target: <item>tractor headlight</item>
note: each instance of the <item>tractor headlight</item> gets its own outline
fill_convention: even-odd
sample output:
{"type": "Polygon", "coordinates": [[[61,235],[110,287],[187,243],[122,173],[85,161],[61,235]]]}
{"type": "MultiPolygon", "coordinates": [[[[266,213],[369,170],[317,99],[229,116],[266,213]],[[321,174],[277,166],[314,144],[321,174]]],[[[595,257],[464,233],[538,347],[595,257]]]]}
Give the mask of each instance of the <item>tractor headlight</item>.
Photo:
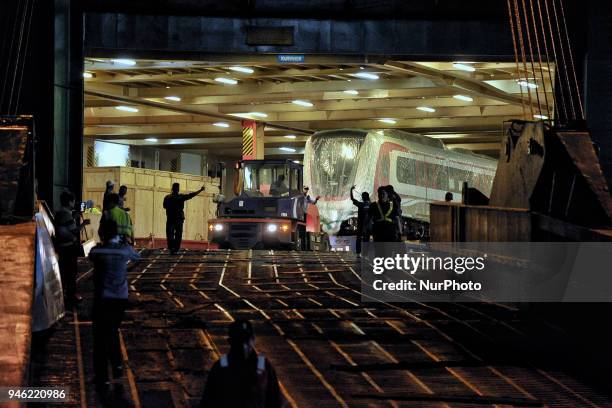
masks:
{"type": "Polygon", "coordinates": [[[268,224],[266,228],[268,232],[273,233],[277,231],[278,227],[276,224],[268,224]]]}
{"type": "Polygon", "coordinates": [[[218,232],[222,231],[224,228],[223,224],[217,223],[218,224],[214,224],[214,230],[218,232]]]}

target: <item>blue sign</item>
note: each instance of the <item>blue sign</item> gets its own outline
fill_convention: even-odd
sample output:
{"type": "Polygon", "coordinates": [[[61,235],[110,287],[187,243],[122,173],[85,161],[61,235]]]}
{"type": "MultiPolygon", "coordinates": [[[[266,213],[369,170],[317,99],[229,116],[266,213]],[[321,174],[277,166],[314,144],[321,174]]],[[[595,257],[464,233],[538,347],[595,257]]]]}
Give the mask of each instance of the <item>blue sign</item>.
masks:
{"type": "Polygon", "coordinates": [[[277,55],[277,61],[280,63],[304,63],[305,61],[305,55],[287,54],[281,54],[277,55]]]}

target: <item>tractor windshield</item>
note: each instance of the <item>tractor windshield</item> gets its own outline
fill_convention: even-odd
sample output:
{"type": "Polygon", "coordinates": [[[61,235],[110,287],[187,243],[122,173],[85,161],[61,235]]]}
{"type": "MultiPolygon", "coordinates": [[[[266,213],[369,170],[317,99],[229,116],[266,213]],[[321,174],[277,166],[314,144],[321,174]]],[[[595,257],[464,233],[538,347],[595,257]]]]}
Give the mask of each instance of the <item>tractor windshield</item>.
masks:
{"type": "Polygon", "coordinates": [[[244,164],[243,194],[252,197],[273,197],[292,196],[300,193],[301,181],[300,169],[292,167],[285,164],[247,163],[244,164]]]}

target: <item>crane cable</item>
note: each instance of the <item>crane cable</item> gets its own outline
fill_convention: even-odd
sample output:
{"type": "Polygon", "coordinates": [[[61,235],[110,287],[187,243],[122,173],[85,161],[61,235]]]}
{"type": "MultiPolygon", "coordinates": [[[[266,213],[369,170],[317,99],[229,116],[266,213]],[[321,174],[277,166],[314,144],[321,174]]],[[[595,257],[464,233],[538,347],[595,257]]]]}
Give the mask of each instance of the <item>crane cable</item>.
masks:
{"type": "MultiPolygon", "coordinates": [[[[520,70],[518,54],[517,43],[513,18],[512,15],[512,8],[510,2],[512,0],[507,0],[508,12],[511,32],[514,51],[515,60],[517,76],[520,76],[520,70]]],[[[522,87],[518,86],[521,94],[521,105],[523,113],[523,119],[527,118],[526,108],[525,105],[525,101],[522,87]]]]}
{"type": "MultiPolygon", "coordinates": [[[[556,98],[554,90],[554,80],[553,71],[550,64],[550,58],[547,39],[545,29],[543,17],[540,0],[536,0],[538,11],[540,25],[542,32],[542,36],[543,42],[546,58],[546,62],[549,79],[551,82],[552,93],[551,94],[554,107],[557,113],[555,116],[555,120],[560,117],[560,112],[558,104],[556,102],[556,98]]],[[[549,118],[553,119],[552,118],[549,114],[549,118]]]]}
{"type": "Polygon", "coordinates": [[[569,96],[569,100],[572,113],[572,119],[576,120],[576,113],[574,105],[574,102],[572,94],[572,87],[570,86],[570,82],[569,75],[567,71],[567,64],[565,56],[565,52],[562,39],[561,34],[557,12],[556,2],[555,0],[551,0],[553,6],[553,10],[555,18],[555,23],[559,40],[559,46],[560,46],[563,63],[563,69],[567,83],[569,96]]]}
{"type": "MultiPolygon", "coordinates": [[[[530,9],[531,13],[531,18],[533,27],[537,53],[538,54],[539,68],[540,77],[542,82],[544,100],[545,102],[546,114],[547,112],[546,118],[551,120],[550,105],[549,107],[545,78],[544,78],[542,57],[541,52],[538,32],[535,17],[535,13],[533,5],[533,0],[529,0],[530,9]]],[[[534,74],[535,77],[535,71],[534,74]]]]}
{"type": "Polygon", "coordinates": [[[567,121],[569,117],[565,100],[565,95],[564,88],[561,83],[561,76],[560,71],[561,69],[558,60],[552,26],[550,13],[548,5],[548,0],[544,0],[547,24],[549,29],[548,33],[549,33],[551,39],[551,43],[555,64],[555,74],[556,78],[559,82],[560,93],[561,99],[561,107],[563,108],[564,116],[565,120],[567,121]]]}
{"type": "MultiPolygon", "coordinates": [[[[525,22],[525,29],[527,37],[527,42],[529,49],[531,72],[533,74],[534,80],[535,90],[534,90],[538,106],[538,114],[541,119],[542,115],[542,112],[540,100],[537,83],[535,71],[535,67],[533,54],[533,50],[529,25],[525,0],[521,0],[523,8],[523,14],[525,22]]],[[[529,76],[526,75],[526,80],[529,84],[529,76]]]]}
{"type": "Polygon", "coordinates": [[[562,19],[565,31],[565,36],[566,38],[569,56],[570,57],[571,69],[573,76],[574,84],[576,88],[577,100],[579,106],[580,112],[580,118],[584,121],[585,117],[578,80],[577,79],[576,72],[574,64],[573,55],[571,44],[567,27],[567,22],[565,16],[563,4],[563,0],[560,0],[560,6],[562,19]]]}
{"type": "MultiPolygon", "coordinates": [[[[523,36],[520,17],[519,6],[518,0],[513,0],[514,4],[514,11],[517,24],[518,35],[521,52],[523,66],[526,76],[528,71],[527,66],[526,60],[525,49],[523,40],[523,36]]],[[[533,104],[531,96],[531,91],[529,86],[527,86],[527,91],[531,116],[533,117],[534,112],[533,111],[533,104]]],[[[519,81],[521,80],[519,72],[519,81]]]]}

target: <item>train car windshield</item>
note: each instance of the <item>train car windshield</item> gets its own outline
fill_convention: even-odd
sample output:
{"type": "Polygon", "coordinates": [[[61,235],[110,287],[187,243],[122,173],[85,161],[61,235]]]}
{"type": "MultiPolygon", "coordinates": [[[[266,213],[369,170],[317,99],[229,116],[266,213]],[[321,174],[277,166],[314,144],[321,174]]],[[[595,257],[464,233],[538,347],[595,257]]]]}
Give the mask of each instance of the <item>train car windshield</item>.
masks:
{"type": "Polygon", "coordinates": [[[348,192],[355,181],[355,173],[357,169],[357,156],[364,141],[364,137],[346,136],[336,136],[334,137],[314,137],[311,140],[311,157],[313,161],[311,168],[311,179],[313,191],[325,199],[329,199],[346,198],[348,192]]]}
{"type": "Polygon", "coordinates": [[[251,197],[286,196],[295,195],[300,192],[300,176],[298,168],[290,168],[283,164],[246,164],[244,168],[244,176],[242,194],[251,197]]]}

